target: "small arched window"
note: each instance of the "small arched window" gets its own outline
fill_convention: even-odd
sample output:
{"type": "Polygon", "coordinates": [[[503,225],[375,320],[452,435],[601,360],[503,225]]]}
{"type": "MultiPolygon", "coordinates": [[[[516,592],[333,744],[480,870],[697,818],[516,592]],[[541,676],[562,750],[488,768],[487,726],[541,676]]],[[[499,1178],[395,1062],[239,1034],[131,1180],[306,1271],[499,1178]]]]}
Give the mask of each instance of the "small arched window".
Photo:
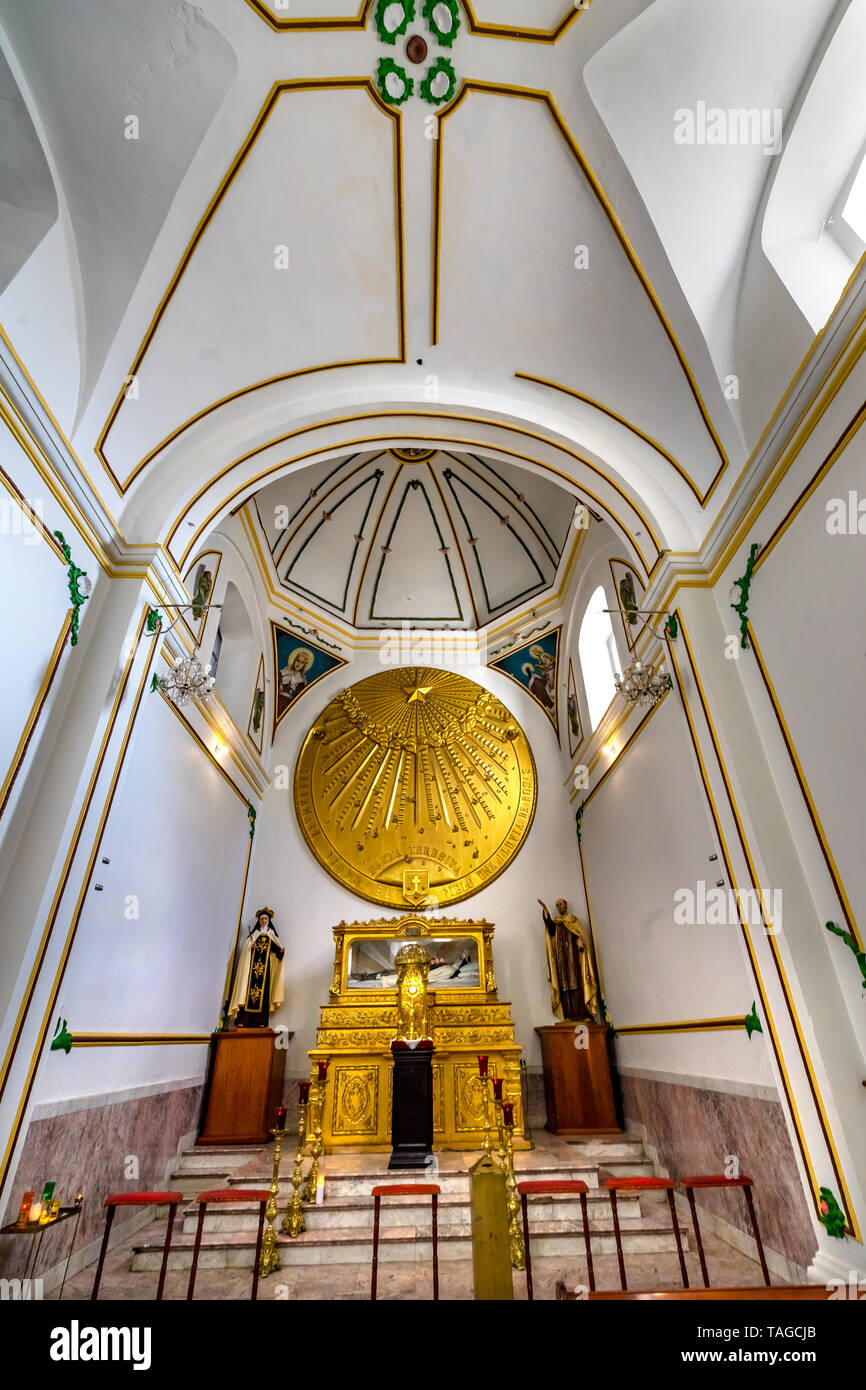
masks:
{"type": "Polygon", "coordinates": [[[606,612],[607,602],[604,588],[600,585],[591,596],[581,624],[578,641],[578,653],[591,727],[594,731],[616,692],[614,677],[619,673],[619,660],[610,615],[606,612]]]}

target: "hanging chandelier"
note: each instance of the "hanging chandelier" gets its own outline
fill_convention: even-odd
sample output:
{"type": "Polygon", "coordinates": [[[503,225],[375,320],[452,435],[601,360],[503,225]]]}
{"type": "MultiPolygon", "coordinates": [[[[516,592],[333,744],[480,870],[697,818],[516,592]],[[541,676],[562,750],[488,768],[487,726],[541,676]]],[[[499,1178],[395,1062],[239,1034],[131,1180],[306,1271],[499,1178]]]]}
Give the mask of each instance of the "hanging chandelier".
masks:
{"type": "Polygon", "coordinates": [[[616,675],[614,679],[617,692],[622,695],[632,704],[653,706],[658,704],[668,690],[672,688],[672,679],[661,666],[655,672],[651,666],[646,666],[640,659],[635,659],[622,676],[616,675]]]}
{"type": "Polygon", "coordinates": [[[204,665],[195,656],[178,656],[167,677],[158,679],[158,688],[178,707],[184,706],[196,699],[206,700],[210,695],[216,679],[211,675],[210,664],[204,665]]]}

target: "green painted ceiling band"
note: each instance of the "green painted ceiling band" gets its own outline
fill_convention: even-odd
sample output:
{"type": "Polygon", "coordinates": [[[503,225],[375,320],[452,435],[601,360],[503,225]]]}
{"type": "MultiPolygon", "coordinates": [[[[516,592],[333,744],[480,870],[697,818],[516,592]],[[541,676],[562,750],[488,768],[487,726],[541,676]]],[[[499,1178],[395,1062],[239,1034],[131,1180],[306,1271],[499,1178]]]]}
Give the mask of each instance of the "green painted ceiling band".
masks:
{"type": "MultiPolygon", "coordinates": [[[[304,551],[317,534],[321,527],[327,524],[323,516],[312,530],[299,549],[284,577],[284,581],[292,587],[340,612],[345,612],[350,580],[360,542],[355,542],[349,563],[344,590],[342,604],[337,604],[300,584],[297,580],[291,580],[292,570],[296,567],[304,551]]],[[[382,470],[377,470],[374,474],[356,484],[343,498],[333,504],[331,511],[335,512],[363,487],[373,482],[373,487],[367,505],[359,534],[363,535],[363,527],[369,514],[370,509],[383,474],[382,470]]]]}
{"type": "MultiPolygon", "coordinates": [[[[495,606],[491,604],[483,569],[476,546],[471,547],[474,553],[488,611],[491,616],[498,611],[512,606],[522,598],[549,584],[535,559],[521,538],[507,522],[506,528],[512,534],[526,554],[539,577],[539,583],[526,589],[495,606]]],[[[458,482],[470,492],[502,522],[504,518],[495,508],[463,479],[456,476],[451,469],[445,469],[444,476],[467,530],[468,535],[472,536],[472,530],[455,489],[452,480],[458,482]]]]}
{"type": "MultiPolygon", "coordinates": [[[[420,479],[411,479],[406,485],[385,544],[389,546],[410,490],[420,489],[432,520],[443,551],[442,556],[447,568],[453,594],[459,615],[458,619],[439,617],[418,617],[414,621],[423,622],[432,622],[463,621],[464,617],[462,606],[455,583],[448,554],[444,549],[445,541],[429,498],[423,483],[420,479]]],[[[402,621],[405,619],[374,614],[374,610],[378,589],[387,555],[382,553],[371,600],[368,616],[369,621],[402,621]]]]}

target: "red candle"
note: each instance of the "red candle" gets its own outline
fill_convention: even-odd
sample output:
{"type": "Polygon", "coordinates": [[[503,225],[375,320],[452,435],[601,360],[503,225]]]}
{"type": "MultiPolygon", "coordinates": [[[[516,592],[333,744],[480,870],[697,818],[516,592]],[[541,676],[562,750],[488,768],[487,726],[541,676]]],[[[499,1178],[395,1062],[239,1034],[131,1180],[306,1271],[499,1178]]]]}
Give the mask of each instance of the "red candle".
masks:
{"type": "Polygon", "coordinates": [[[285,1127],[285,1118],[286,1112],[284,1107],[280,1106],[277,1110],[275,1127],[277,1131],[282,1131],[285,1127]]]}
{"type": "Polygon", "coordinates": [[[328,1060],[318,1061],[318,1082],[325,1082],[328,1068],[328,1060]]]}
{"type": "Polygon", "coordinates": [[[488,1069],[489,1057],[486,1055],[478,1055],[479,1076],[483,1078],[488,1076],[488,1069]]]}
{"type": "Polygon", "coordinates": [[[310,1083],[309,1081],[301,1081],[298,1083],[299,1087],[299,1102],[301,1105],[305,1105],[309,1102],[310,1083]]]}
{"type": "Polygon", "coordinates": [[[514,1102],[503,1102],[503,1121],[506,1128],[513,1128],[514,1120],[514,1102]]]}
{"type": "Polygon", "coordinates": [[[493,1078],[492,1084],[493,1088],[494,1100],[498,1102],[502,1101],[502,1096],[503,1078],[493,1078]]]}

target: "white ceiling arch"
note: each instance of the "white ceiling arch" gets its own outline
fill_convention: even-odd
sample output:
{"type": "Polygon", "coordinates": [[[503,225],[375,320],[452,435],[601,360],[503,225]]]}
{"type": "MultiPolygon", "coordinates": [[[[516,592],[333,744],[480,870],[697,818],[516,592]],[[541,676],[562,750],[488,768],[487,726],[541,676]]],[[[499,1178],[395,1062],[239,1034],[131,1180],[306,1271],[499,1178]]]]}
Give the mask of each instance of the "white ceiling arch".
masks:
{"type": "MultiPolygon", "coordinates": [[[[370,0],[310,0],[283,12],[268,0],[179,0],[172,39],[163,5],[113,0],[110,53],[114,83],[157,101],[164,84],[166,113],[188,101],[208,54],[219,57],[203,120],[183,126],[183,158],[174,158],[173,133],[153,110],[148,151],[130,207],[143,198],[162,211],[137,229],[134,289],[108,262],[97,286],[84,284],[84,324],[102,325],[87,346],[87,375],[96,381],[71,442],[84,460],[95,457],[94,483],[122,500],[117,512],[126,536],[142,542],[195,534],[275,465],[299,467],[342,450],[414,441],[480,450],[520,467],[548,470],[610,518],[647,572],[664,549],[697,552],[746,462],[744,449],[680,268],[670,259],[661,202],[674,176],[660,159],[649,196],[642,163],[618,138],[612,113],[587,88],[585,72],[623,71],[644,21],[677,38],[677,0],[601,0],[575,8],[562,1],[457,0],[460,27],[448,52],[458,80],[453,102],[435,110],[416,93],[397,110],[377,96],[375,75],[383,54],[408,62],[402,44],[388,49],[375,29],[370,0]],[[166,213],[167,168],[176,192],[166,213]]],[[[47,0],[36,0],[12,35],[55,130],[76,127],[91,54],[106,53],[99,21],[103,0],[76,10],[75,44],[43,20],[47,0]]],[[[72,189],[71,234],[81,242],[127,151],[107,152],[91,167],[61,140],[57,156],[60,181],[72,189]]],[[[751,39],[746,21],[719,53],[718,77],[725,82],[751,39]]],[[[644,94],[662,123],[674,89],[661,76],[644,94]]],[[[40,313],[40,290],[23,267],[19,296],[40,313]]],[[[777,89],[756,67],[756,99],[773,99],[777,89]]],[[[794,45],[799,62],[813,42],[813,20],[794,45]]],[[[432,39],[418,5],[411,31],[432,39]]]]}
{"type": "MultiPolygon", "coordinates": [[[[609,471],[578,454],[567,441],[503,420],[492,420],[465,410],[450,412],[408,409],[396,403],[390,412],[370,410],[310,422],[265,438],[220,466],[212,448],[197,450],[203,480],[197,488],[191,487],[190,453],[184,449],[161,461],[140,480],[130,497],[128,536],[153,534],[152,527],[160,527],[159,536],[179,570],[184,570],[190,556],[226,514],[235,510],[263,487],[291,469],[305,468],[355,452],[371,453],[396,447],[452,448],[459,453],[477,452],[492,460],[546,476],[612,523],[644,575],[649,575],[669,545],[657,514],[646,507],[645,499],[626,490],[609,471]]],[[[665,494],[657,487],[659,502],[664,504],[665,494]]]]}

